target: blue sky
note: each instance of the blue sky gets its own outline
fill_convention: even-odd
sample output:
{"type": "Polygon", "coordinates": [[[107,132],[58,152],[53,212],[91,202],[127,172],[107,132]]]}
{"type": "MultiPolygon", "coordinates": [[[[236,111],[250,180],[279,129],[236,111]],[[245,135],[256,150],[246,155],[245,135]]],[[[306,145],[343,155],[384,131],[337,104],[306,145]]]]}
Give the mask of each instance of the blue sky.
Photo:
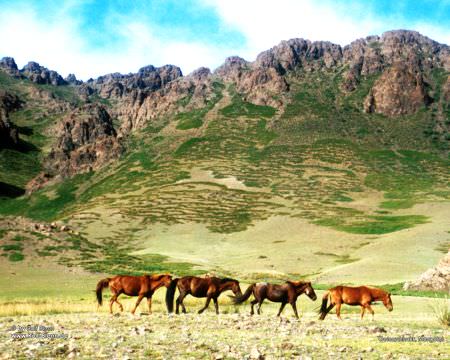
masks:
{"type": "Polygon", "coordinates": [[[221,64],[227,56],[238,55],[253,61],[257,54],[288,38],[301,37],[313,40],[327,40],[344,45],[357,38],[401,28],[416,30],[440,42],[450,44],[450,0],[435,1],[427,0],[417,1],[403,0],[395,1],[381,0],[377,1],[285,0],[136,0],[132,1],[116,0],[107,1],[81,0],[45,0],[39,1],[23,0],[9,1],[0,0],[0,56],[13,56],[20,67],[30,60],[34,60],[65,75],[72,71],[80,78],[85,79],[111,72],[135,72],[138,68],[150,64],[158,66],[168,63],[179,65],[186,74],[201,66],[206,66],[213,69],[221,64]]]}

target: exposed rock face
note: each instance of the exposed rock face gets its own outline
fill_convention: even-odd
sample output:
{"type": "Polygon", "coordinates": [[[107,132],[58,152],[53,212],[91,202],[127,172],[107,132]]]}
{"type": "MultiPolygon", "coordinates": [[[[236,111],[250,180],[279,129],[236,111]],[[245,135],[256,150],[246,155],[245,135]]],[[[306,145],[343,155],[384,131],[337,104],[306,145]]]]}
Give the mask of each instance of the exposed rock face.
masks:
{"type": "Polygon", "coordinates": [[[67,83],[56,71],[50,70],[42,66],[35,62],[30,62],[19,72],[31,81],[38,84],[49,84],[57,86],[60,85],[66,85],[67,83]]]}
{"type": "Polygon", "coordinates": [[[96,104],[89,104],[75,110],[67,116],[58,124],[57,131],[57,139],[45,164],[45,166],[51,175],[65,177],[95,169],[103,165],[119,155],[121,148],[116,132],[113,126],[111,118],[105,108],[96,104]]]}
{"type": "Polygon", "coordinates": [[[287,41],[283,41],[278,45],[269,50],[259,54],[254,65],[266,68],[274,68],[280,75],[284,75],[288,71],[293,70],[299,66],[309,68],[313,66],[323,66],[330,67],[336,65],[342,58],[342,50],[340,46],[329,42],[312,42],[308,40],[300,39],[292,39],[287,41]],[[315,60],[323,60],[323,63],[315,64],[311,63],[315,60]]]}
{"type": "Polygon", "coordinates": [[[66,83],[73,85],[80,85],[84,82],[77,80],[76,75],[71,73],[64,79],[66,83]]]}
{"type": "Polygon", "coordinates": [[[417,280],[410,282],[405,283],[404,288],[406,290],[410,289],[417,290],[421,290],[444,291],[450,293],[450,250],[445,257],[441,260],[437,266],[428,270],[421,275],[417,280]]]}
{"type": "Polygon", "coordinates": [[[5,57],[0,60],[0,69],[13,76],[17,76],[19,75],[19,71],[14,59],[11,57],[5,57]]]}
{"type": "Polygon", "coordinates": [[[397,63],[385,71],[375,83],[364,102],[364,111],[369,113],[374,112],[380,113],[391,116],[414,113],[424,105],[428,104],[430,101],[426,93],[423,76],[418,69],[403,63],[397,63]]]}
{"type": "Polygon", "coordinates": [[[283,76],[273,67],[267,66],[263,66],[257,63],[252,64],[241,58],[235,56],[227,58],[224,64],[215,71],[215,75],[226,82],[233,82],[236,86],[236,91],[244,96],[244,99],[259,105],[271,105],[279,108],[282,104],[271,95],[279,94],[288,91],[289,87],[283,76]]]}
{"type": "Polygon", "coordinates": [[[97,91],[99,95],[105,98],[121,98],[133,92],[133,90],[140,89],[144,89],[150,91],[155,91],[164,87],[166,84],[175,79],[182,76],[181,68],[171,65],[167,65],[157,68],[151,65],[139,69],[137,74],[130,74],[124,75],[119,73],[115,73],[102,76],[96,79],[97,80],[88,81],[88,85],[93,89],[97,91]]]}
{"type": "Polygon", "coordinates": [[[214,96],[214,90],[212,85],[213,77],[208,69],[201,68],[184,77],[179,77],[174,80],[164,84],[164,87],[156,91],[137,89],[132,90],[123,100],[122,104],[117,111],[117,115],[122,119],[121,133],[126,133],[133,129],[145,127],[144,126],[150,121],[164,114],[190,110],[206,106],[206,103],[214,96]],[[180,105],[180,101],[184,99],[189,99],[188,105],[184,106],[180,105]]]}
{"type": "Polygon", "coordinates": [[[10,111],[14,110],[19,108],[21,104],[18,97],[7,92],[0,90],[0,149],[6,147],[13,147],[17,145],[19,140],[18,135],[18,131],[12,124],[9,119],[9,115],[10,111]]]}

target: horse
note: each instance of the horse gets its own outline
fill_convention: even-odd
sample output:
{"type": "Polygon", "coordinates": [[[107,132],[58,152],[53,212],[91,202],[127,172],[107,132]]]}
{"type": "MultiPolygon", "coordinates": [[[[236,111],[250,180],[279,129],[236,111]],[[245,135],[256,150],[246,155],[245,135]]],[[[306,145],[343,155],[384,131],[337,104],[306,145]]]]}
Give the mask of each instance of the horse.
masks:
{"type": "Polygon", "coordinates": [[[173,302],[176,289],[177,287],[179,291],[179,295],[176,301],[176,314],[179,314],[179,308],[181,304],[183,314],[187,312],[183,302],[184,298],[189,294],[198,298],[207,297],[206,302],[203,308],[198,311],[199,314],[208,308],[211,298],[214,302],[216,314],[219,314],[218,298],[223,291],[230,290],[237,296],[242,294],[239,284],[239,281],[229,278],[207,277],[203,278],[191,276],[187,276],[181,278],[173,279],[166,293],[166,305],[169,313],[173,313],[173,302]]]}
{"type": "Polygon", "coordinates": [[[114,301],[120,306],[120,310],[123,311],[123,307],[121,303],[119,303],[117,299],[119,295],[123,293],[129,296],[138,296],[137,301],[131,313],[134,314],[142,299],[146,296],[149,310],[151,314],[152,296],[156,290],[162,286],[168,287],[172,280],[172,276],[168,274],[157,274],[155,275],[129,276],[127,275],[118,275],[111,278],[107,278],[99,281],[96,288],[96,294],[98,303],[98,307],[102,305],[102,293],[103,289],[109,287],[113,295],[110,300],[110,313],[112,314],[112,308],[114,301]]]}
{"type": "Polygon", "coordinates": [[[319,311],[320,315],[319,319],[322,321],[335,305],[336,307],[336,314],[338,318],[342,320],[340,313],[341,305],[344,304],[355,306],[360,304],[361,308],[361,319],[362,321],[366,308],[372,315],[372,321],[374,318],[374,312],[371,307],[371,303],[377,301],[382,301],[384,305],[389,311],[393,311],[393,306],[390,293],[378,288],[363,286],[356,287],[344,286],[338,286],[327,290],[322,299],[322,304],[319,311]],[[327,308],[328,297],[330,300],[330,304],[327,308]]]}
{"type": "Polygon", "coordinates": [[[286,281],[286,283],[280,285],[267,283],[255,283],[249,286],[243,295],[234,297],[232,301],[236,304],[241,304],[249,298],[252,293],[255,299],[251,301],[251,310],[250,315],[254,315],[254,305],[258,303],[257,313],[261,314],[261,306],[264,300],[267,299],[273,302],[281,302],[281,306],[278,312],[277,316],[280,316],[286,304],[289,303],[293,309],[295,315],[297,319],[299,318],[296,306],[297,299],[301,294],[305,293],[311,300],[315,301],[317,297],[310,282],[296,281],[286,281]]]}

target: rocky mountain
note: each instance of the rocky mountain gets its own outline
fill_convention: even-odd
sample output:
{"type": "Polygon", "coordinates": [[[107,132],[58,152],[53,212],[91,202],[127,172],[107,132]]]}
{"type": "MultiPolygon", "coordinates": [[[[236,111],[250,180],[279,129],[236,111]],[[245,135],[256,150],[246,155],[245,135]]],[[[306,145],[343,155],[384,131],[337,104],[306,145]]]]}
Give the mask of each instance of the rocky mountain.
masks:
{"type": "MultiPolygon", "coordinates": [[[[291,39],[259,54],[253,63],[236,56],[227,58],[223,64],[213,72],[203,67],[184,77],[177,66],[167,65],[161,67],[147,66],[132,74],[113,73],[83,82],[71,73],[65,80],[56,72],[48,69],[35,62],[30,62],[19,70],[13,58],[5,57],[0,62],[0,68],[5,74],[40,85],[53,85],[55,90],[69,87],[78,100],[70,104],[71,112],[65,115],[53,128],[54,140],[50,151],[43,162],[45,170],[38,178],[58,175],[63,178],[101,166],[120,154],[121,140],[137,129],[142,129],[161,118],[194,111],[200,111],[218,99],[217,83],[229,87],[246,102],[261,106],[270,106],[283,113],[292,101],[292,89],[301,74],[322,73],[333,71],[339,73],[338,85],[344,98],[359,90],[361,82],[373,79],[360,107],[361,111],[393,117],[403,115],[414,114],[433,103],[438,103],[432,130],[440,139],[445,141],[449,128],[448,115],[449,81],[448,75],[444,84],[437,84],[433,77],[440,68],[444,73],[450,71],[450,48],[413,31],[388,31],[381,36],[370,36],[355,41],[345,47],[325,41],[312,42],[304,39],[291,39]],[[107,105],[95,105],[99,100],[107,105]],[[112,127],[114,118],[118,128],[112,127]]],[[[8,113],[17,107],[19,100],[5,94],[2,98],[2,116],[0,124],[3,138],[13,143],[18,141],[17,132],[8,119],[8,113]]]]}
{"type": "MultiPolygon", "coordinates": [[[[185,269],[202,264],[218,272],[240,273],[245,259],[245,269],[257,279],[319,273],[324,282],[354,278],[373,284],[397,283],[421,273],[441,255],[438,251],[448,239],[448,215],[450,170],[450,48],[413,31],[400,30],[359,39],[344,47],[329,42],[298,39],[284,41],[249,61],[233,55],[214,71],[203,67],[184,76],[176,65],[147,66],[131,74],[112,73],[82,82],[73,73],[65,78],[33,61],[20,70],[12,58],[0,59],[0,215],[23,216],[36,221],[60,221],[88,237],[103,255],[89,264],[83,260],[94,257],[86,247],[81,264],[93,272],[158,271],[166,256],[185,269]],[[213,244],[218,253],[205,250],[206,243],[213,244]],[[415,261],[418,253],[424,261],[415,261]]],[[[61,247],[50,247],[49,256],[55,255],[61,247]]],[[[79,247],[74,238],[73,249],[79,247]]]]}

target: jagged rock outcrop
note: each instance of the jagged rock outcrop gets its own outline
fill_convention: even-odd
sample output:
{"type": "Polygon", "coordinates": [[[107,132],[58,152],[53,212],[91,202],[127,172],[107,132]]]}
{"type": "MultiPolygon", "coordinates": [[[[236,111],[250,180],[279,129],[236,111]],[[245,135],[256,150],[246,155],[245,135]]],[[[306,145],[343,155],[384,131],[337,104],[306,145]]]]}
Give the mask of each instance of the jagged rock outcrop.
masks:
{"type": "Polygon", "coordinates": [[[210,73],[209,69],[204,68],[200,68],[187,76],[179,77],[167,83],[160,89],[153,91],[139,89],[135,89],[128,94],[123,100],[122,104],[116,113],[122,121],[121,133],[127,133],[133,129],[144,127],[148,122],[153,120],[162,115],[195,109],[204,107],[215,95],[213,86],[214,76],[210,73]],[[189,99],[186,105],[181,105],[181,100],[189,99]]]}
{"type": "Polygon", "coordinates": [[[437,266],[430,269],[423,273],[417,280],[405,283],[404,288],[406,290],[420,290],[443,291],[447,291],[450,295],[450,250],[446,256],[442,259],[437,266]]]}
{"type": "Polygon", "coordinates": [[[0,69],[12,76],[19,76],[19,71],[14,59],[15,58],[9,57],[3,57],[0,61],[0,69]]]}
{"type": "Polygon", "coordinates": [[[80,85],[84,83],[82,81],[77,79],[75,75],[71,73],[64,79],[67,84],[76,85],[80,85]]]}
{"type": "Polygon", "coordinates": [[[20,70],[20,73],[31,81],[38,84],[50,84],[55,86],[62,85],[66,85],[67,83],[56,71],[50,70],[40,65],[36,62],[31,61],[20,70]]]}
{"type": "Polygon", "coordinates": [[[17,145],[19,140],[17,128],[10,122],[9,117],[9,113],[14,110],[20,107],[21,103],[18,97],[14,95],[4,91],[0,90],[0,149],[7,147],[13,147],[17,145]]]}
{"type": "Polygon", "coordinates": [[[380,113],[391,116],[415,113],[418,110],[423,106],[428,104],[430,100],[426,92],[424,78],[418,67],[399,62],[389,68],[379,77],[370,91],[364,102],[364,111],[370,113],[380,113]]]}
{"type": "Polygon", "coordinates": [[[86,172],[102,166],[120,154],[121,150],[121,146],[119,141],[110,116],[104,107],[96,104],[87,104],[75,110],[68,115],[56,127],[57,139],[44,165],[46,169],[46,173],[53,176],[68,177],[78,173],[86,172]]]}
{"type": "Polygon", "coordinates": [[[102,97],[109,99],[110,98],[121,98],[128,95],[137,89],[151,91],[155,91],[164,87],[166,84],[175,79],[182,76],[181,68],[171,65],[167,65],[160,67],[155,67],[150,65],[140,69],[137,73],[133,74],[133,73],[124,75],[119,73],[108,74],[100,77],[94,80],[88,80],[87,85],[98,93],[102,97]]]}

